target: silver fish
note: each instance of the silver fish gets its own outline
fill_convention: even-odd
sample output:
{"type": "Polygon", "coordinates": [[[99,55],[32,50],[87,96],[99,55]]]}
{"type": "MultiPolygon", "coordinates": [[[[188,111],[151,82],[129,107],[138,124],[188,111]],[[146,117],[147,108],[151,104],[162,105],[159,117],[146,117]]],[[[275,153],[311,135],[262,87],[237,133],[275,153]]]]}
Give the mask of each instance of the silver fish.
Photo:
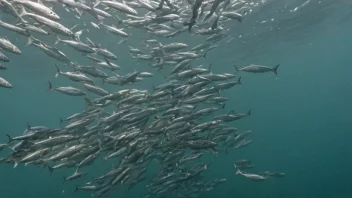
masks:
{"type": "Polygon", "coordinates": [[[259,73],[272,72],[276,74],[277,76],[277,70],[280,65],[281,64],[279,64],[272,68],[272,67],[265,66],[259,65],[252,65],[254,64],[240,68],[238,68],[235,66],[237,72],[241,71],[253,73],[259,73]]]}
{"type": "Polygon", "coordinates": [[[13,88],[13,87],[9,82],[4,79],[0,77],[0,87],[9,88],[13,88]]]}
{"type": "Polygon", "coordinates": [[[23,53],[17,48],[19,47],[17,47],[8,40],[4,38],[1,38],[0,36],[0,48],[13,53],[15,54],[19,54],[23,53]]]}
{"type": "Polygon", "coordinates": [[[58,91],[67,95],[74,96],[82,96],[87,94],[79,89],[72,87],[61,87],[53,88],[52,84],[49,81],[49,89],[47,90],[54,90],[58,91]]]}

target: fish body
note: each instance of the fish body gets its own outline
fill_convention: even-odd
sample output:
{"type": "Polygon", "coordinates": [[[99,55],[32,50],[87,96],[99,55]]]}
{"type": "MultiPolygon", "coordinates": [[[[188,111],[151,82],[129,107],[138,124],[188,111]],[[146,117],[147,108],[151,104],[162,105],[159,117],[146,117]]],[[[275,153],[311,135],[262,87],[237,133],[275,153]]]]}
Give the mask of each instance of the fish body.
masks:
{"type": "Polygon", "coordinates": [[[82,96],[86,95],[86,93],[79,89],[72,87],[61,87],[53,88],[51,83],[49,81],[49,90],[55,90],[64,94],[72,96],[82,96]]]}
{"type": "Polygon", "coordinates": [[[63,183],[68,182],[66,181],[71,181],[82,177],[83,176],[87,174],[88,173],[82,172],[76,172],[78,171],[74,172],[74,174],[70,176],[66,177],[64,177],[63,183]]]}
{"type": "Polygon", "coordinates": [[[275,67],[271,67],[259,65],[252,65],[254,64],[240,68],[238,68],[235,66],[237,72],[242,71],[252,73],[261,73],[272,72],[276,74],[277,76],[277,70],[280,65],[281,64],[276,65],[275,67]]]}
{"type": "Polygon", "coordinates": [[[257,181],[262,181],[268,179],[265,177],[260,175],[254,174],[242,173],[242,172],[239,168],[236,173],[237,174],[243,175],[245,177],[252,180],[257,181]]]}
{"type": "Polygon", "coordinates": [[[92,48],[86,44],[84,44],[84,43],[72,40],[61,40],[57,35],[57,41],[54,43],[56,44],[60,42],[65,44],[83,53],[95,53],[96,51],[92,48]]]}
{"type": "Polygon", "coordinates": [[[82,85],[83,86],[88,90],[91,92],[96,94],[100,96],[105,96],[109,94],[107,91],[99,87],[89,84],[85,83],[81,83],[82,85]]]}
{"type": "Polygon", "coordinates": [[[124,13],[134,15],[138,15],[138,12],[129,6],[123,3],[117,2],[119,1],[101,1],[99,2],[109,7],[117,10],[124,13]]]}

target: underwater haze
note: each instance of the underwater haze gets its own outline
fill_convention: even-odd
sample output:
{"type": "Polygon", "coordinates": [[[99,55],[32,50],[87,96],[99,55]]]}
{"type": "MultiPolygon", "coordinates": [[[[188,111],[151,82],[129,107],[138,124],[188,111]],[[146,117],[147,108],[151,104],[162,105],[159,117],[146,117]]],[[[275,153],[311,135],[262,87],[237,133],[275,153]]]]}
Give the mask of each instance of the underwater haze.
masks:
{"type": "MultiPolygon", "coordinates": [[[[222,24],[224,29],[229,29],[228,35],[217,43],[217,47],[207,52],[206,58],[201,57],[192,61],[192,66],[202,65],[206,70],[211,65],[208,73],[229,73],[241,78],[241,85],[219,91],[220,96],[229,98],[224,107],[217,105],[219,109],[205,118],[193,121],[199,123],[208,121],[219,114],[246,113],[251,110],[250,116],[234,122],[226,122],[227,126],[253,131],[246,139],[254,141],[248,146],[238,149],[216,146],[218,150],[206,149],[196,150],[205,154],[196,163],[205,162],[207,169],[196,179],[170,190],[165,194],[151,193],[149,184],[156,181],[155,177],[163,167],[160,158],[156,157],[152,159],[145,174],[145,179],[129,190],[128,185],[118,184],[106,197],[140,198],[145,197],[197,197],[186,194],[194,190],[185,186],[225,178],[226,182],[214,187],[203,189],[198,197],[205,198],[217,197],[222,198],[242,197],[247,198],[352,198],[352,182],[350,178],[352,162],[350,155],[352,134],[350,129],[352,104],[351,51],[352,47],[352,0],[262,0],[252,7],[248,13],[244,14],[242,22],[233,21],[222,24]],[[284,177],[269,177],[262,181],[254,181],[236,172],[235,160],[248,159],[255,167],[244,172],[256,174],[265,171],[285,173],[284,177]],[[276,75],[272,72],[263,73],[237,72],[235,66],[239,68],[251,64],[264,65],[272,68],[280,64],[276,75]]],[[[84,90],[80,84],[62,76],[55,78],[56,69],[55,64],[64,72],[73,71],[71,66],[47,56],[34,45],[26,45],[27,41],[26,37],[0,27],[0,37],[8,39],[23,52],[20,56],[0,49],[11,61],[0,63],[6,65],[8,70],[0,70],[0,76],[13,84],[11,89],[0,88],[0,143],[8,143],[9,139],[5,134],[15,137],[23,135],[27,125],[61,129],[60,120],[86,109],[87,105],[82,96],[70,96],[48,89],[48,80],[56,87],[63,86],[72,86],[84,90]]],[[[114,85],[103,83],[101,79],[94,78],[95,85],[99,86],[111,93],[125,89],[148,90],[150,94],[156,92],[152,88],[166,82],[172,67],[166,66],[161,70],[149,66],[157,61],[138,59],[130,55],[129,46],[143,50],[143,41],[147,39],[155,39],[164,44],[175,42],[186,43],[190,48],[202,43],[208,35],[203,36],[187,30],[174,37],[164,38],[148,34],[145,30],[127,26],[112,20],[105,24],[115,24],[130,34],[122,44],[116,44],[123,38],[106,32],[101,25],[99,30],[92,27],[89,22],[100,23],[84,11],[80,18],[76,18],[74,9],[64,7],[58,3],[52,7],[60,17],[60,23],[70,28],[77,24],[75,32],[82,29],[81,41],[85,41],[86,37],[108,49],[118,56],[118,60],[110,60],[122,67],[120,71],[103,70],[110,76],[125,75],[138,71],[149,72],[155,75],[150,78],[146,77],[141,81],[123,85],[114,85]]],[[[118,166],[123,159],[103,159],[113,151],[107,150],[101,152],[93,164],[81,169],[88,174],[79,179],[63,183],[63,178],[71,175],[77,169],[73,167],[56,170],[50,175],[47,166],[54,166],[60,162],[50,162],[43,168],[45,162],[36,165],[19,163],[14,169],[14,161],[0,163],[0,188],[1,198],[62,198],[70,198],[91,197],[95,192],[79,190],[75,193],[76,186],[82,186],[118,166]]],[[[92,61],[73,49],[60,43],[55,46],[62,51],[74,62],[84,65],[93,65],[92,61]]],[[[0,20],[13,24],[18,23],[17,19],[0,11],[0,20]]],[[[161,155],[172,151],[158,150],[170,140],[161,136],[160,141],[164,143],[152,148],[161,155]]],[[[42,36],[34,36],[52,46],[55,42],[55,35],[42,36]]],[[[188,149],[186,153],[193,152],[184,141],[180,141],[180,150],[188,149]]],[[[13,154],[12,150],[4,149],[1,153],[1,159],[13,154]]],[[[93,102],[99,96],[90,93],[85,96],[93,102]]],[[[149,12],[139,7],[137,10],[140,16],[149,12]]],[[[106,111],[111,115],[115,106],[109,106],[106,111]]],[[[203,141],[216,141],[203,134],[203,141]]],[[[182,171],[178,165],[173,170],[178,173],[182,171]]],[[[152,114],[149,119],[156,119],[159,115],[152,114]]],[[[59,35],[62,40],[71,38],[59,35]]],[[[133,168],[136,163],[128,163],[133,168]]],[[[100,115],[99,120],[107,115],[100,115]]],[[[218,83],[211,82],[208,86],[218,83]]],[[[187,173],[194,171],[187,169],[187,173]]]]}

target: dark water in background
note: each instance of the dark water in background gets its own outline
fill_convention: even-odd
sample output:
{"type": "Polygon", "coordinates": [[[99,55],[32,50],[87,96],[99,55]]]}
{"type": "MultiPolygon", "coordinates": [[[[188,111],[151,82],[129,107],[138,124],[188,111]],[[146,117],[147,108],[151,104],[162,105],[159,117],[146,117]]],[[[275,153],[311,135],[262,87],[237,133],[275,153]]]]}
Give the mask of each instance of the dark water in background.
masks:
{"type": "MultiPolygon", "coordinates": [[[[210,52],[207,60],[200,60],[201,64],[213,64],[213,72],[223,72],[234,73],[233,63],[238,65],[254,63],[268,65],[281,64],[278,77],[271,74],[258,75],[241,74],[243,85],[227,91],[223,94],[231,99],[225,109],[233,109],[237,112],[245,112],[252,108],[252,116],[248,119],[234,123],[236,127],[252,130],[253,144],[241,150],[231,151],[226,155],[212,156],[208,160],[212,162],[211,168],[206,171],[206,178],[225,178],[229,181],[204,196],[208,198],[213,197],[229,198],[236,197],[257,198],[261,197],[286,198],[352,198],[351,168],[352,164],[351,152],[352,148],[351,120],[352,54],[352,0],[313,0],[294,12],[289,12],[306,1],[282,0],[271,0],[264,6],[255,10],[246,19],[242,25],[234,25],[231,35],[235,38],[230,42],[223,41],[220,47],[210,52]],[[274,179],[258,183],[236,176],[232,161],[241,158],[250,158],[257,168],[253,171],[263,171],[267,170],[285,172],[287,176],[283,179],[274,179]]],[[[4,134],[19,135],[23,133],[26,123],[51,127],[59,127],[59,117],[65,117],[83,109],[84,104],[81,98],[70,97],[53,92],[46,92],[48,79],[56,86],[69,84],[65,78],[54,79],[55,68],[53,66],[56,62],[44,56],[42,52],[32,47],[24,47],[25,38],[11,34],[0,28],[0,35],[9,37],[14,43],[21,47],[23,54],[18,56],[8,54],[11,62],[7,71],[0,74],[14,85],[14,90],[0,89],[0,132],[4,134]]],[[[111,168],[111,164],[104,164],[101,159],[94,166],[87,169],[90,175],[77,181],[61,185],[62,177],[72,174],[72,170],[59,170],[49,177],[49,172],[38,167],[26,167],[20,166],[15,169],[8,165],[1,165],[0,170],[0,197],[7,198],[54,198],[91,197],[88,193],[82,192],[72,193],[75,186],[111,168]]],[[[128,45],[138,47],[140,40],[131,40],[116,49],[117,38],[113,37],[101,38],[91,32],[83,35],[103,43],[120,57],[118,64],[124,68],[118,73],[128,73],[136,69],[151,71],[144,61],[139,63],[130,58],[126,50],[128,45]]],[[[139,185],[130,192],[120,186],[109,197],[141,198],[146,191],[143,185],[139,185]]],[[[152,85],[162,82],[162,77],[158,76],[135,85],[142,89],[151,89],[152,85]]],[[[190,45],[200,43],[186,33],[181,36],[167,41],[184,41],[190,45]]],[[[80,55],[65,46],[59,45],[70,58],[80,61],[80,55]]],[[[135,31],[133,37],[142,37],[144,33],[135,31]]],[[[7,142],[6,135],[0,135],[0,142],[7,142]]],[[[71,16],[67,16],[66,20],[68,25],[71,16]]]]}

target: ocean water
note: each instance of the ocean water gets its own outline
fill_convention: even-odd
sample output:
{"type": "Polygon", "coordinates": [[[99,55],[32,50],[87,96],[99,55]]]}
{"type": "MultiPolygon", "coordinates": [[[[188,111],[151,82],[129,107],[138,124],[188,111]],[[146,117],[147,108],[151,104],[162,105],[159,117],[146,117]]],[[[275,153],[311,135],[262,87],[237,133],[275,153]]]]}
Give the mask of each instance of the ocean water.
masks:
{"type": "MultiPolygon", "coordinates": [[[[217,197],[226,198],[238,197],[249,198],[352,198],[351,166],[352,134],[350,129],[352,104],[351,51],[352,47],[352,1],[346,0],[269,0],[262,6],[254,9],[245,19],[242,24],[234,24],[230,33],[233,38],[230,42],[222,41],[219,47],[211,51],[206,59],[198,60],[199,64],[207,65],[212,64],[213,73],[235,73],[234,64],[239,66],[253,63],[272,66],[280,64],[277,76],[271,73],[265,74],[253,74],[241,73],[242,85],[225,91],[222,95],[230,98],[224,111],[246,112],[251,108],[252,114],[249,118],[230,124],[242,129],[251,129],[253,143],[247,147],[216,156],[208,156],[211,166],[204,176],[209,179],[226,178],[228,182],[201,196],[205,198],[217,197]],[[255,166],[254,172],[267,170],[287,173],[284,178],[272,179],[262,182],[253,182],[235,174],[233,161],[242,158],[250,159],[255,166]]],[[[6,71],[0,71],[0,76],[11,82],[13,89],[0,89],[0,142],[8,142],[6,134],[17,136],[22,135],[27,123],[34,126],[59,127],[59,119],[85,109],[83,98],[66,96],[55,92],[47,92],[49,80],[56,86],[62,86],[70,84],[64,77],[54,78],[56,70],[54,64],[67,69],[63,64],[46,57],[43,53],[32,46],[25,46],[26,38],[0,28],[0,36],[8,38],[22,50],[22,55],[7,54],[11,60],[6,71]]],[[[47,170],[37,166],[19,166],[15,168],[8,164],[1,164],[0,169],[0,198],[57,198],[90,197],[90,193],[82,192],[73,192],[76,185],[81,184],[111,169],[112,163],[104,163],[100,157],[94,165],[86,169],[89,175],[76,181],[62,184],[62,177],[70,175],[73,169],[55,171],[50,177],[47,170]]],[[[126,88],[152,89],[152,85],[163,83],[163,77],[144,62],[133,60],[128,53],[128,45],[139,47],[145,33],[131,29],[133,38],[116,48],[117,37],[98,34],[93,30],[83,34],[94,40],[98,40],[120,57],[117,63],[123,68],[119,73],[126,73],[140,70],[154,72],[156,76],[126,88]]],[[[146,194],[145,181],[128,192],[122,185],[107,197],[141,198],[146,194]]],[[[199,43],[203,40],[186,32],[177,37],[163,40],[167,42],[182,41],[192,46],[199,43]]],[[[59,45],[62,50],[73,59],[89,65],[89,62],[67,46],[59,45]]],[[[69,28],[79,21],[60,8],[56,8],[69,28]]],[[[15,20],[0,13],[0,20],[15,20]]],[[[111,85],[106,85],[109,92],[117,88],[111,85]]],[[[55,39],[48,37],[47,41],[53,43],[55,39]]]]}

